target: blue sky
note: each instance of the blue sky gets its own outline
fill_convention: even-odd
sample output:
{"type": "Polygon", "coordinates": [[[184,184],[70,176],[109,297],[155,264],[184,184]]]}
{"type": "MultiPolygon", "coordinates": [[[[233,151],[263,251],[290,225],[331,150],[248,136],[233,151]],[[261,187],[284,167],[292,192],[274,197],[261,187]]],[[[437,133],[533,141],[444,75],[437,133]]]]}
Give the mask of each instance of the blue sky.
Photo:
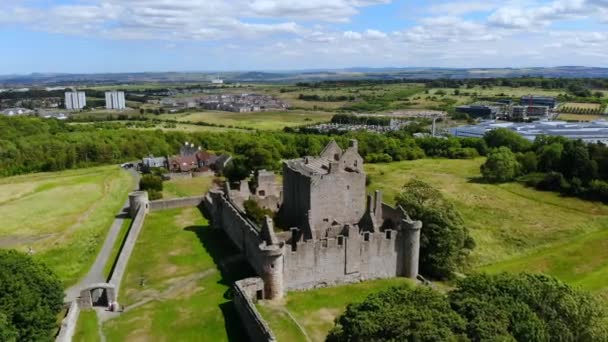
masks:
{"type": "Polygon", "coordinates": [[[462,0],[452,1],[434,0],[420,1],[394,0],[42,0],[1,0],[0,5],[0,38],[3,43],[0,74],[19,74],[35,72],[67,72],[76,73],[166,71],[267,70],[323,68],[343,68],[357,66],[386,67],[510,67],[576,65],[608,67],[608,0],[462,0]]]}

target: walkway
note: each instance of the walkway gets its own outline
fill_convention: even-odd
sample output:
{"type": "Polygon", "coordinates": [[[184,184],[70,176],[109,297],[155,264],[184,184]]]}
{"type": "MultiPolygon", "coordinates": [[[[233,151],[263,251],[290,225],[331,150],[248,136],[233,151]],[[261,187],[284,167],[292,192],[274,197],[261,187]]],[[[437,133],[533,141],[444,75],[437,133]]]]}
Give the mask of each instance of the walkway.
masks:
{"type": "MultiPolygon", "coordinates": [[[[80,290],[92,284],[99,283],[103,283],[107,281],[104,271],[107,262],[113,262],[109,259],[113,248],[120,233],[124,220],[129,218],[129,203],[128,198],[115,217],[115,219],[109,230],[103,245],[88,273],[80,282],[66,290],[65,302],[69,302],[77,299],[80,294],[80,290]]],[[[126,170],[133,176],[137,184],[139,179],[139,174],[133,169],[126,170]]]]}

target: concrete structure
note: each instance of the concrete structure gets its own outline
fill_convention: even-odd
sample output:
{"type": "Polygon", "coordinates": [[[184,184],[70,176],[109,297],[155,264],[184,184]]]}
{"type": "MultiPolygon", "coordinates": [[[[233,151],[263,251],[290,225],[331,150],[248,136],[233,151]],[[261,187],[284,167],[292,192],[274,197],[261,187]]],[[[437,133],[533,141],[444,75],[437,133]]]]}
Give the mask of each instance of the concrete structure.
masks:
{"type": "Polygon", "coordinates": [[[483,137],[487,131],[499,128],[503,128],[513,130],[527,139],[533,141],[537,136],[544,135],[562,136],[569,139],[580,139],[585,142],[590,143],[602,142],[603,143],[608,143],[608,121],[599,120],[594,122],[582,123],[571,123],[563,121],[537,121],[529,123],[518,123],[506,122],[486,121],[476,125],[464,126],[453,128],[449,131],[452,135],[460,137],[483,137]]]}
{"type": "Polygon", "coordinates": [[[86,105],[86,97],[85,92],[71,91],[73,92],[66,92],[65,95],[65,108],[69,110],[79,110],[83,109],[86,105]]]}
{"type": "Polygon", "coordinates": [[[166,168],[167,166],[167,158],[165,157],[157,157],[149,156],[151,157],[146,157],[142,159],[142,163],[143,167],[148,169],[153,168],[166,168]]]}
{"type": "Polygon", "coordinates": [[[495,118],[500,113],[500,109],[498,106],[478,105],[464,105],[456,107],[456,112],[460,113],[464,113],[468,114],[471,118],[484,118],[491,119],[495,118]]]}
{"type": "Polygon", "coordinates": [[[122,110],[126,109],[126,105],[124,92],[120,91],[108,91],[110,92],[105,92],[105,95],[106,109],[111,110],[122,110]]]}
{"type": "Polygon", "coordinates": [[[529,95],[527,96],[522,96],[520,100],[520,104],[523,106],[546,106],[552,109],[556,107],[557,103],[557,101],[554,97],[544,96],[539,96],[529,95]]]}
{"type": "Polygon", "coordinates": [[[240,190],[233,190],[227,185],[221,190],[212,190],[205,197],[204,206],[215,228],[223,229],[240,250],[263,281],[263,290],[257,296],[261,298],[274,299],[281,298],[286,290],[301,290],[371,279],[401,276],[415,278],[418,274],[418,266],[421,222],[411,220],[402,208],[394,208],[382,202],[382,194],[378,191],[366,198],[365,177],[362,159],[358,152],[357,142],[353,140],[348,148],[343,151],[333,140],[319,156],[284,161],[282,190],[271,182],[274,178],[265,172],[258,176],[258,188],[255,194],[251,194],[246,183],[241,183],[240,190]],[[248,218],[243,209],[243,201],[247,199],[262,200],[270,195],[279,197],[282,201],[277,204],[279,221],[289,232],[276,233],[273,221],[268,217],[262,226],[258,226],[248,218]]]}
{"type": "Polygon", "coordinates": [[[513,120],[543,119],[548,118],[549,114],[549,106],[537,106],[533,105],[531,106],[521,105],[517,106],[510,106],[509,118],[513,120]]]}

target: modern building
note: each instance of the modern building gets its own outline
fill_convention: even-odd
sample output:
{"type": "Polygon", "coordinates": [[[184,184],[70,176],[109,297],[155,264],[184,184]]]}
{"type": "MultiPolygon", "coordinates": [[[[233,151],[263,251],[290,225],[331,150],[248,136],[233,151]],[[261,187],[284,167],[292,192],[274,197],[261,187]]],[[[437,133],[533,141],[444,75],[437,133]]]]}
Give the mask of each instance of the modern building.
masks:
{"type": "Polygon", "coordinates": [[[72,91],[70,92],[66,92],[65,95],[65,108],[69,110],[79,110],[83,109],[86,105],[86,97],[85,92],[72,91]]]}
{"type": "Polygon", "coordinates": [[[496,117],[499,112],[499,107],[494,106],[480,105],[465,105],[456,107],[456,112],[460,113],[464,113],[468,114],[471,118],[487,118],[491,119],[496,117]]]}
{"type": "Polygon", "coordinates": [[[105,93],[106,109],[113,110],[123,110],[126,108],[124,92],[120,91],[110,91],[105,93]]]}
{"type": "Polygon", "coordinates": [[[598,143],[596,142],[608,143],[608,121],[599,120],[594,122],[582,123],[571,123],[563,121],[537,121],[529,123],[498,122],[494,121],[485,121],[475,125],[462,126],[450,129],[451,134],[458,137],[474,137],[481,138],[488,132],[495,129],[502,128],[513,130],[525,138],[532,141],[539,135],[560,136],[575,140],[579,139],[588,143],[598,143]]]}
{"type": "Polygon", "coordinates": [[[223,84],[224,82],[224,80],[219,78],[216,78],[212,80],[211,83],[214,84],[223,84]]]}
{"type": "Polygon", "coordinates": [[[552,109],[556,107],[557,103],[556,99],[554,97],[529,95],[527,96],[522,96],[520,100],[520,104],[526,106],[546,106],[552,109]]]}
{"type": "Polygon", "coordinates": [[[543,119],[548,118],[549,112],[549,106],[539,106],[531,105],[533,106],[520,105],[510,106],[509,118],[513,120],[543,119]]]}

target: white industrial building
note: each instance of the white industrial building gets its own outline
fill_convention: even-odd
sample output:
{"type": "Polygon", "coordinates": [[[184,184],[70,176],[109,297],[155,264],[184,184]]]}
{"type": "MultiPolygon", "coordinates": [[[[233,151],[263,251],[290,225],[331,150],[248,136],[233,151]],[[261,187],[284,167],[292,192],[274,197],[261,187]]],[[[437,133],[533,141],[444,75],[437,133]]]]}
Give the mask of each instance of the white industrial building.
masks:
{"type": "Polygon", "coordinates": [[[73,92],[66,92],[65,95],[65,108],[69,110],[79,110],[83,109],[86,105],[86,97],[85,92],[71,91],[73,92]]]}
{"type": "Polygon", "coordinates": [[[126,108],[124,92],[120,91],[110,91],[105,93],[106,109],[115,110],[122,110],[126,108]]]}

